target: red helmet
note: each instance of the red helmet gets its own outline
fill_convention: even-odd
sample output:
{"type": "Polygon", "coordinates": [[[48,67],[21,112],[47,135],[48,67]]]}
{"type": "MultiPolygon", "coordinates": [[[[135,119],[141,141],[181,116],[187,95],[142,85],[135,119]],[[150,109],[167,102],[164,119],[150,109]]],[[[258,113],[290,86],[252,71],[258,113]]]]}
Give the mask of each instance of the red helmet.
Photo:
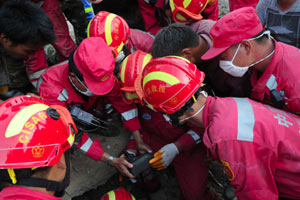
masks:
{"type": "Polygon", "coordinates": [[[120,70],[120,74],[122,87],[121,90],[125,92],[135,92],[134,82],[135,82],[137,76],[141,73],[143,69],[146,65],[152,58],[152,56],[151,55],[146,53],[139,50],[132,54],[131,54],[125,58],[121,65],[120,70]]]}
{"type": "Polygon", "coordinates": [[[189,19],[197,20],[201,20],[203,18],[201,14],[201,13],[205,8],[207,5],[209,1],[210,0],[170,0],[169,3],[172,11],[173,19],[176,22],[186,23],[190,20],[189,19]]]}
{"type": "Polygon", "coordinates": [[[100,11],[89,23],[87,30],[87,36],[90,37],[101,37],[113,51],[116,57],[121,50],[128,39],[130,31],[129,27],[126,21],[121,17],[112,13],[111,13],[104,11],[100,11]]]}
{"type": "Polygon", "coordinates": [[[102,196],[101,200],[135,200],[135,197],[124,189],[125,188],[121,187],[115,190],[110,191],[103,196],[102,196]]]}
{"type": "Polygon", "coordinates": [[[198,89],[201,85],[203,81],[205,76],[203,72],[199,71],[196,66],[189,61],[184,58],[175,56],[168,56],[166,57],[152,59],[146,66],[143,71],[141,80],[139,84],[143,91],[145,101],[152,106],[155,110],[170,114],[174,113],[184,105],[198,89]]]}
{"type": "Polygon", "coordinates": [[[77,133],[76,127],[67,109],[61,106],[50,106],[37,97],[23,96],[19,96],[9,99],[0,105],[1,134],[0,135],[0,168],[5,169],[31,168],[40,167],[45,167],[55,165],[59,160],[61,156],[66,150],[70,148],[74,141],[75,133],[77,133]]]}

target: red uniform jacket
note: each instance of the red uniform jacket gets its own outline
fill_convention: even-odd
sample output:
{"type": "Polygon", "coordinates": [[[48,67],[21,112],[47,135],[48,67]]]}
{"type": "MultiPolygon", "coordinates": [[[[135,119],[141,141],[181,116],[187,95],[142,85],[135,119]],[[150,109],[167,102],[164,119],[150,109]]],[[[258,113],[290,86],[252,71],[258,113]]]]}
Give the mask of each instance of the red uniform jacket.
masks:
{"type": "Polygon", "coordinates": [[[221,162],[225,169],[239,199],[276,200],[280,197],[295,199],[300,199],[300,149],[299,145],[300,141],[300,117],[245,98],[216,98],[208,97],[206,103],[203,113],[203,119],[205,130],[203,141],[206,146],[209,150],[213,158],[221,162]]]}
{"type": "Polygon", "coordinates": [[[251,82],[253,86],[251,97],[252,98],[257,100],[271,103],[271,96],[270,91],[274,90],[279,91],[285,103],[284,109],[290,112],[295,113],[299,115],[300,113],[300,68],[296,66],[300,63],[300,52],[298,48],[279,42],[274,41],[275,43],[275,52],[268,66],[259,79],[256,74],[258,73],[254,72],[251,78],[251,82]]]}
{"type": "Polygon", "coordinates": [[[10,187],[5,187],[0,193],[0,200],[62,200],[62,199],[45,193],[21,187],[15,186],[8,186],[10,187]]]}
{"type": "MultiPolygon", "coordinates": [[[[91,111],[91,109],[102,104],[108,100],[121,114],[123,118],[124,127],[131,131],[140,130],[140,124],[138,118],[138,113],[135,104],[129,105],[123,102],[121,95],[120,88],[120,83],[116,79],[115,85],[111,92],[106,95],[102,96],[96,96],[90,97],[87,102],[80,93],[76,91],[71,84],[68,77],[69,66],[67,61],[65,61],[48,69],[45,74],[43,74],[39,82],[38,87],[38,94],[48,103],[52,105],[58,105],[67,106],[73,103],[77,104],[81,104],[86,111],[91,111]]],[[[87,155],[95,160],[99,160],[103,154],[104,150],[103,152],[100,142],[98,140],[92,141],[87,135],[83,135],[78,147],[83,151],[87,153],[87,155]]]]}
{"type": "Polygon", "coordinates": [[[154,36],[147,32],[142,31],[137,29],[130,29],[130,35],[128,41],[128,47],[127,45],[130,54],[135,52],[136,50],[140,50],[147,53],[151,53],[151,50],[154,39],[154,36]]]}

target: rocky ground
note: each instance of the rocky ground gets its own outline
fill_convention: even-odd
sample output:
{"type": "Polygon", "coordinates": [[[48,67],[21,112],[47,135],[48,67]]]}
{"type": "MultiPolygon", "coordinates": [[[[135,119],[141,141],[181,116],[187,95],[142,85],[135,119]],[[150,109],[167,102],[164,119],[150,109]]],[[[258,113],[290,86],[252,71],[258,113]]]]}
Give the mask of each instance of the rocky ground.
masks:
{"type": "MultiPolygon", "coordinates": [[[[102,195],[111,190],[123,186],[135,196],[139,200],[158,200],[178,200],[182,199],[180,189],[175,174],[174,169],[171,167],[163,171],[158,174],[160,187],[157,191],[150,193],[142,183],[133,183],[126,178],[120,178],[120,176],[115,169],[103,163],[94,161],[88,158],[79,151],[75,151],[72,156],[71,185],[67,188],[65,196],[63,198],[66,200],[93,200],[100,199],[102,195]]],[[[208,188],[220,198],[218,199],[223,199],[222,195],[224,190],[228,193],[227,197],[232,196],[232,192],[230,188],[226,190],[227,180],[224,170],[217,162],[211,161],[208,188]]],[[[77,1],[64,0],[62,9],[65,11],[67,18],[72,19],[69,21],[75,20],[75,24],[81,24],[77,27],[74,27],[78,44],[85,36],[85,32],[84,28],[87,23],[84,19],[84,13],[81,12],[81,8],[77,1]]],[[[120,135],[116,137],[105,137],[98,134],[89,134],[94,139],[99,139],[105,151],[117,157],[125,147],[129,139],[129,133],[122,129],[120,135]]],[[[139,15],[135,10],[135,3],[129,6],[131,10],[129,11],[124,9],[120,11],[128,14],[129,24],[137,28],[142,27],[139,15]]],[[[228,13],[229,9],[227,0],[219,0],[219,15],[220,17],[228,13]]],[[[104,1],[104,4],[96,6],[94,10],[109,10],[112,12],[117,9],[104,1]]],[[[118,8],[125,8],[121,5],[125,0],[120,0],[118,8]]],[[[114,121],[122,127],[121,122],[117,119],[114,121]]]]}

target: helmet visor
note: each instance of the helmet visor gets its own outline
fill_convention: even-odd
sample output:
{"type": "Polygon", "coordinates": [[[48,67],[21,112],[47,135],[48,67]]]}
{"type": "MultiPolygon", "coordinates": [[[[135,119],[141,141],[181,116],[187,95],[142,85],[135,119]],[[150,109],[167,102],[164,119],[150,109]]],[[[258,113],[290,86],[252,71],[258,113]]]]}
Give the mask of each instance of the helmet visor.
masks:
{"type": "Polygon", "coordinates": [[[62,145],[58,144],[53,144],[51,145],[42,145],[26,147],[19,147],[7,149],[0,149],[0,154],[3,155],[0,159],[0,168],[5,168],[3,169],[11,168],[16,169],[21,168],[25,168],[42,167],[51,166],[57,163],[63,151],[60,146],[62,145]]]}

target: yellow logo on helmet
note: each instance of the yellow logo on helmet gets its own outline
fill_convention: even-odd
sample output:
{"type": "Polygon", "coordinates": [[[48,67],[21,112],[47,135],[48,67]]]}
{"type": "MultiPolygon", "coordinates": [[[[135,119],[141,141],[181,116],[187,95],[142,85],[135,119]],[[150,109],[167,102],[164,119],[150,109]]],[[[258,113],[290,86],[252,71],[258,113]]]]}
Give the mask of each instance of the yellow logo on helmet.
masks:
{"type": "Polygon", "coordinates": [[[44,147],[37,146],[32,149],[32,153],[33,157],[38,158],[40,158],[44,155],[45,149],[44,147]]]}
{"type": "Polygon", "coordinates": [[[5,134],[5,138],[8,138],[21,134],[19,137],[19,141],[22,143],[26,143],[30,140],[29,139],[28,135],[30,135],[32,130],[33,130],[38,122],[47,118],[48,116],[43,112],[41,111],[45,111],[49,106],[42,104],[35,104],[26,107],[17,113],[10,122],[6,130],[5,134]]]}

